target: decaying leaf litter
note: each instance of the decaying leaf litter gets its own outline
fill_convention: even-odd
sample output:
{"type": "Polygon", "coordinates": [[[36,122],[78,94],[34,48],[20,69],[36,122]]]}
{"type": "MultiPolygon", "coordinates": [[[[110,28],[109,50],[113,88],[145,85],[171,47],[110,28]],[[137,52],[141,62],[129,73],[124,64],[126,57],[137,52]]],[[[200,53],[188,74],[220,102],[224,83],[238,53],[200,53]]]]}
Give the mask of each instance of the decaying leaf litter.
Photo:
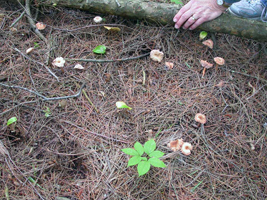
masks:
{"type": "Polygon", "coordinates": [[[266,199],[266,132],[267,128],[266,83],[266,44],[222,34],[208,33],[207,39],[211,39],[215,42],[213,50],[207,47],[199,40],[199,31],[178,31],[169,26],[154,25],[141,21],[135,21],[113,16],[100,15],[108,26],[118,27],[121,31],[111,32],[104,28],[102,22],[96,26],[93,20],[97,15],[79,11],[59,8],[44,8],[40,10],[37,22],[41,22],[47,26],[41,33],[47,38],[47,44],[33,33],[25,16],[21,18],[13,28],[8,27],[17,19],[24,10],[4,4],[1,8],[1,36],[2,50],[0,54],[0,103],[1,126],[0,139],[1,198],[20,199],[56,199],[60,197],[73,199],[266,199]],[[127,168],[128,157],[120,149],[131,148],[136,141],[144,144],[150,137],[156,141],[158,149],[166,154],[162,158],[167,168],[151,168],[148,174],[139,177],[134,167],[127,168]],[[189,156],[185,156],[179,151],[174,152],[167,146],[170,142],[181,138],[194,146],[189,156]],[[225,59],[225,65],[208,69],[203,77],[200,59],[214,64],[213,57],[221,57],[225,59]],[[161,63],[150,60],[149,53],[156,48],[165,54],[161,63]],[[207,122],[202,126],[194,120],[196,112],[206,114],[207,122]],[[65,59],[64,70],[53,66],[51,62],[59,56],[65,59]],[[106,54],[94,54],[93,49],[100,45],[106,46],[106,54]],[[129,59],[122,62],[88,62],[81,60],[108,60],[129,59]],[[6,125],[8,120],[13,117],[17,118],[15,130],[6,125]],[[115,104],[120,100],[133,109],[118,109],[115,104]],[[172,68],[165,66],[165,62],[174,63],[172,68]],[[35,48],[28,54],[26,52],[31,46],[35,48]],[[85,69],[73,69],[78,64],[85,69]],[[57,100],[50,100],[58,97],[68,97],[57,100]],[[77,58],[81,61],[69,61],[77,58]],[[46,102],[42,97],[49,98],[46,102]],[[140,58],[131,60],[134,56],[140,58]]]}

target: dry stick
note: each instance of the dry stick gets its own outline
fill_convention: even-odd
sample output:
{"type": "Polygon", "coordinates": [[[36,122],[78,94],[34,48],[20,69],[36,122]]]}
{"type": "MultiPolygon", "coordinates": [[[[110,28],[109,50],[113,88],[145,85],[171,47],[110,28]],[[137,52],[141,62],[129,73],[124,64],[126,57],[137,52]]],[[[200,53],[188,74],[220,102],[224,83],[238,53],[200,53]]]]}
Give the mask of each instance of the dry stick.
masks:
{"type": "Polygon", "coordinates": [[[37,36],[47,43],[47,40],[39,30],[37,29],[33,20],[32,17],[30,10],[30,0],[26,0],[25,4],[25,8],[28,20],[32,29],[34,29],[34,31],[37,35],[37,36]]]}
{"type": "Polygon", "coordinates": [[[139,56],[127,58],[122,59],[106,60],[89,59],[70,59],[66,58],[65,60],[69,61],[73,61],[88,62],[95,62],[99,63],[108,62],[119,62],[133,60],[148,56],[149,55],[151,54],[149,53],[147,53],[139,56]]]}
{"type": "Polygon", "coordinates": [[[78,93],[74,95],[60,97],[56,97],[48,98],[42,95],[37,92],[30,90],[30,89],[18,86],[11,85],[11,86],[1,83],[0,84],[0,85],[5,87],[12,88],[21,89],[27,91],[36,95],[42,98],[44,102],[45,101],[49,101],[58,100],[72,98],[79,97],[83,88],[85,87],[85,83],[83,83],[78,93]]]}
{"type": "Polygon", "coordinates": [[[60,119],[59,121],[62,122],[64,122],[73,126],[75,126],[75,127],[80,129],[91,134],[101,137],[115,141],[125,143],[131,143],[123,140],[121,140],[116,139],[103,135],[90,131],[88,131],[88,130],[76,125],[76,124],[73,123],[73,122],[60,119]]]}
{"type": "Polygon", "coordinates": [[[84,89],[82,89],[82,93],[84,94],[86,98],[96,111],[98,113],[99,113],[98,109],[96,107],[92,102],[86,93],[84,89]]]}
{"type": "Polygon", "coordinates": [[[40,62],[32,59],[26,55],[22,53],[19,49],[15,48],[13,48],[14,50],[18,52],[24,57],[29,60],[38,64],[46,68],[49,73],[56,78],[59,83],[59,79],[47,66],[40,62]]]}

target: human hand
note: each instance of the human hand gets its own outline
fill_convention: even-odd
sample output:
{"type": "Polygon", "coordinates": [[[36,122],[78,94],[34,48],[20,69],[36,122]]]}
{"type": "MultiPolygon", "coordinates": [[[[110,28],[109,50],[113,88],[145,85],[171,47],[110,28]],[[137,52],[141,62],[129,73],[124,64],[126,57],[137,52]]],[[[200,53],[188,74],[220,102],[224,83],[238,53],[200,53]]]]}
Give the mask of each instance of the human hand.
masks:
{"type": "Polygon", "coordinates": [[[220,16],[226,9],[226,8],[217,4],[216,0],[191,0],[179,10],[179,12],[174,16],[173,20],[175,23],[175,28],[179,29],[182,26],[183,29],[187,29],[192,30],[196,28],[203,23],[207,21],[210,21],[220,16]]]}

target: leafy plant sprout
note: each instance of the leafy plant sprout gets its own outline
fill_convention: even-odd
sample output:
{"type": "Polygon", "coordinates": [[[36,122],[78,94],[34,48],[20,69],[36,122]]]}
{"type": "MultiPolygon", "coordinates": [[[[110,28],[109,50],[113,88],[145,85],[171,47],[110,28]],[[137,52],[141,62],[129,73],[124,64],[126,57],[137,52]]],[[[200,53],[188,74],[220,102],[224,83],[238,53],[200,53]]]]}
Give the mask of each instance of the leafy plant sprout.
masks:
{"type": "Polygon", "coordinates": [[[125,153],[125,154],[133,156],[129,159],[127,167],[137,165],[137,169],[139,176],[141,176],[147,173],[150,169],[151,165],[155,167],[163,168],[167,167],[166,166],[163,161],[162,162],[159,158],[163,156],[165,154],[163,152],[156,150],[156,145],[155,141],[152,139],[146,142],[145,142],[144,146],[138,142],[137,141],[134,145],[134,149],[132,148],[125,148],[121,150],[125,153]],[[148,156],[142,156],[145,152],[148,156]]]}

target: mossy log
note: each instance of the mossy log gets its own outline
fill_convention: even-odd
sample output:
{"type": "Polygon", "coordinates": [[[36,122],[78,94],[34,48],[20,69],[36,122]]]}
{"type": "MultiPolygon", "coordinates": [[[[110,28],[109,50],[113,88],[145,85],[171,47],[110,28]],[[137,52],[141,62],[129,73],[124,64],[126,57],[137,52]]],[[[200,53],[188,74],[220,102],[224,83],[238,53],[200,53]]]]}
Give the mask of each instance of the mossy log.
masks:
{"type": "MultiPolygon", "coordinates": [[[[164,25],[168,24],[170,25],[174,25],[172,20],[174,16],[178,11],[181,7],[181,5],[162,3],[158,3],[149,1],[141,0],[35,0],[42,5],[49,6],[53,5],[79,9],[88,11],[94,13],[99,13],[122,16],[122,17],[138,19],[144,19],[148,21],[153,22],[159,23],[164,25]]],[[[267,41],[267,23],[259,22],[257,21],[239,18],[228,14],[223,14],[223,15],[212,21],[205,23],[198,27],[199,30],[203,30],[213,32],[217,32],[224,33],[246,38],[253,39],[260,41],[267,41]]]]}

